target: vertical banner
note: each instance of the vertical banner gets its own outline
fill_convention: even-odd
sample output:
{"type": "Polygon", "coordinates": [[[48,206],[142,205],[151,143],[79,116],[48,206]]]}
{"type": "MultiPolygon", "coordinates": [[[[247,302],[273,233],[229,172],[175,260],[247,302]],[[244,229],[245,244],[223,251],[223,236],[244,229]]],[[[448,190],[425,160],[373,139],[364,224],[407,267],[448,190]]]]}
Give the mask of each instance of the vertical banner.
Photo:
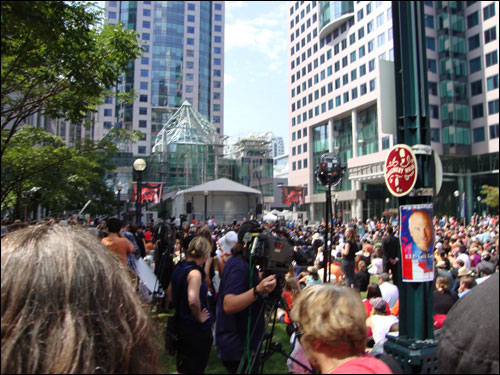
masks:
{"type": "Polygon", "coordinates": [[[282,203],[285,204],[289,204],[296,203],[300,205],[304,204],[305,202],[305,189],[304,187],[294,186],[282,186],[282,203]]]}
{"type": "Polygon", "coordinates": [[[402,270],[402,282],[428,282],[434,279],[434,229],[432,221],[433,213],[433,204],[420,204],[418,205],[412,205],[400,206],[400,236],[401,248],[402,270]]]}
{"type": "MultiPolygon", "coordinates": [[[[162,198],[162,184],[142,183],[142,189],[140,201],[142,203],[146,202],[155,204],[161,202],[162,198]]],[[[133,182],[132,187],[132,194],[129,202],[135,203],[137,195],[137,184],[133,182]]]]}

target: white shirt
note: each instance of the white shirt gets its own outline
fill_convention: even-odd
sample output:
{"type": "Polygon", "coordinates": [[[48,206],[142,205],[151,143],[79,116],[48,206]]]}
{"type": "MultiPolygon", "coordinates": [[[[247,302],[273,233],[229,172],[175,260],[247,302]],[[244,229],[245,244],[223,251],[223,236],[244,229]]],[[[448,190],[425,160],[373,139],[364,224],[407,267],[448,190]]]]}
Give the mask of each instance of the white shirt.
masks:
{"type": "Polygon", "coordinates": [[[391,308],[392,308],[398,300],[399,298],[399,292],[398,287],[388,282],[385,282],[379,285],[380,291],[381,289],[382,299],[388,303],[390,309],[391,308]]]}
{"type": "Polygon", "coordinates": [[[470,259],[468,255],[464,253],[462,253],[457,257],[457,261],[459,259],[463,260],[464,264],[467,269],[470,269],[471,267],[470,259]]]}
{"type": "Polygon", "coordinates": [[[373,323],[372,335],[376,345],[380,342],[385,342],[387,333],[389,333],[391,326],[398,322],[398,317],[391,315],[371,315],[371,319],[373,323]]]}

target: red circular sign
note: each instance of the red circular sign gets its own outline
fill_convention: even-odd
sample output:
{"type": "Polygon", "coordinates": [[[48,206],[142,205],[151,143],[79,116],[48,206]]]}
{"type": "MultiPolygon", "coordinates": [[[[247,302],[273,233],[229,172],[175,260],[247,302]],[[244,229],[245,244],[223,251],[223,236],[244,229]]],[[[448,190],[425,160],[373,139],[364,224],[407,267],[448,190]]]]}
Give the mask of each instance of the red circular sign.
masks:
{"type": "Polygon", "coordinates": [[[385,162],[385,173],[384,175],[387,188],[393,196],[399,197],[408,194],[413,188],[416,182],[418,170],[416,158],[412,150],[409,146],[402,144],[393,147],[389,153],[385,162]]]}

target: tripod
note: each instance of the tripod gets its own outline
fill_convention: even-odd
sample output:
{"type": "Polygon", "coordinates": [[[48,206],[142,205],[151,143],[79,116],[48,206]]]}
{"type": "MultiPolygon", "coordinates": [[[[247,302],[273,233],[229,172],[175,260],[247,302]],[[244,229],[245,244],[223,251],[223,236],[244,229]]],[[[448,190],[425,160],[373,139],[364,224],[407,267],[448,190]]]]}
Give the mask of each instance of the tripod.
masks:
{"type": "MultiPolygon", "coordinates": [[[[277,316],[277,311],[280,306],[289,313],[290,309],[285,299],[281,295],[281,289],[279,288],[273,291],[267,298],[262,305],[258,316],[265,318],[264,332],[259,340],[255,353],[252,354],[247,364],[245,357],[241,359],[237,373],[250,373],[258,363],[257,372],[262,375],[265,362],[276,352],[300,365],[307,371],[313,374],[312,370],[302,363],[288,355],[283,349],[281,343],[272,343],[277,316]],[[266,335],[266,328],[269,324],[272,320],[271,332],[266,335]],[[260,354],[261,347],[264,347],[264,352],[260,354]],[[247,365],[246,372],[242,372],[245,366],[247,365]],[[260,356],[260,361],[258,362],[257,361],[260,356]]],[[[255,325],[250,336],[250,341],[254,337],[257,325],[255,325]]]]}
{"type": "Polygon", "coordinates": [[[323,283],[330,282],[331,276],[331,252],[333,243],[335,238],[334,231],[332,203],[332,199],[331,190],[332,184],[328,184],[327,187],[326,195],[325,220],[326,224],[325,233],[325,242],[324,259],[326,263],[325,267],[325,271],[323,277],[323,283]],[[331,221],[330,240],[330,244],[328,244],[328,233],[329,235],[328,225],[331,221]]]}

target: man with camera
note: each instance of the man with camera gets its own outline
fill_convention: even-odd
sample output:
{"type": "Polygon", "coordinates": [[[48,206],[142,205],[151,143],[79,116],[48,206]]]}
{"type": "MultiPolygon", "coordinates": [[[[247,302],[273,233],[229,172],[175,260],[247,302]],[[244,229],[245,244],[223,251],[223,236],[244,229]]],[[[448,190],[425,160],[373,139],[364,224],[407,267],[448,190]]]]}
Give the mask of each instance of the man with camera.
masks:
{"type": "Polygon", "coordinates": [[[253,220],[242,224],[238,233],[238,241],[231,251],[233,256],[226,263],[220,284],[217,303],[216,324],[216,343],[218,356],[228,371],[233,374],[237,373],[241,358],[248,359],[247,353],[255,352],[264,334],[265,326],[262,296],[270,293],[276,288],[276,275],[271,275],[261,280],[260,276],[254,264],[249,264],[249,255],[252,242],[244,243],[245,233],[253,234],[261,231],[259,224],[253,220]]]}

